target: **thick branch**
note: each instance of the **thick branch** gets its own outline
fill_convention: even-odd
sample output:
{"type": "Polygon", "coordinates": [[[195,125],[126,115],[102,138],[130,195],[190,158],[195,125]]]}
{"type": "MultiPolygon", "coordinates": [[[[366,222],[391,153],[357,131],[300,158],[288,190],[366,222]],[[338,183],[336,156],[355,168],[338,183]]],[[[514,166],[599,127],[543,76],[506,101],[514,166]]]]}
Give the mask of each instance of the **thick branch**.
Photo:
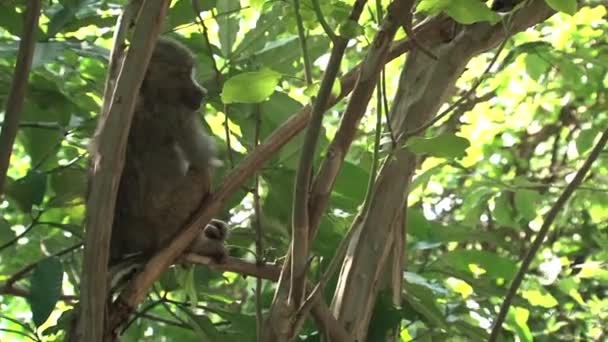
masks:
{"type": "MultiPolygon", "coordinates": [[[[105,98],[104,101],[112,101],[109,106],[105,105],[101,108],[110,108],[107,115],[101,114],[99,128],[92,149],[92,177],[87,204],[86,230],[83,267],[80,317],[76,340],[99,342],[104,338],[104,318],[107,289],[107,269],[111,231],[114,213],[117,190],[125,158],[126,144],[136,98],[155,44],[159,35],[162,21],[168,8],[169,0],[163,1],[146,1],[143,5],[134,32],[133,40],[118,78],[112,98],[105,98]]],[[[113,51],[117,51],[121,42],[116,42],[113,51]]]]}

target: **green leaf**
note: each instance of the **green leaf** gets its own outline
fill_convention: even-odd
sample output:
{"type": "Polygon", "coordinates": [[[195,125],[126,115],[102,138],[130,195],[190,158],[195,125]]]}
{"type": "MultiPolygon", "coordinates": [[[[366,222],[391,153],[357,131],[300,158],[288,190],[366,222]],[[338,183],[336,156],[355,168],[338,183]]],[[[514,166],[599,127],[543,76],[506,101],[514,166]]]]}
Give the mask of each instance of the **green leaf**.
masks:
{"type": "Polygon", "coordinates": [[[270,69],[263,69],[260,71],[242,73],[231,78],[225,82],[221,96],[222,100],[225,104],[236,103],[258,103],[267,99],[274,91],[282,75],[270,69]]]}
{"type": "Polygon", "coordinates": [[[53,205],[56,206],[66,203],[76,198],[84,198],[87,184],[87,176],[85,170],[72,167],[68,168],[64,168],[52,173],[50,176],[49,183],[55,193],[55,197],[53,199],[53,205]]]}
{"type": "Polygon", "coordinates": [[[465,216],[462,222],[468,225],[473,226],[477,225],[481,214],[487,205],[487,201],[491,198],[495,191],[493,188],[480,184],[473,184],[465,195],[465,199],[462,205],[461,209],[465,216]]]}
{"type": "Polygon", "coordinates": [[[379,293],[375,304],[371,320],[370,321],[367,339],[369,341],[382,341],[387,334],[388,333],[396,328],[402,319],[401,311],[392,302],[390,293],[386,290],[379,293]]]}
{"type": "Polygon", "coordinates": [[[430,169],[426,170],[421,174],[417,175],[415,179],[411,183],[409,190],[410,193],[416,189],[421,186],[425,189],[432,176],[440,173],[446,164],[442,162],[441,164],[434,166],[430,169]]]}
{"type": "Polygon", "coordinates": [[[443,11],[444,12],[458,22],[464,24],[471,24],[476,22],[485,21],[496,22],[501,18],[488,7],[484,2],[477,0],[422,0],[417,7],[417,11],[423,12],[433,16],[443,11]]]}
{"type": "Polygon", "coordinates": [[[529,316],[529,311],[524,308],[515,307],[511,307],[508,312],[506,321],[507,325],[513,329],[519,337],[519,341],[528,342],[532,342],[533,338],[532,333],[527,323],[529,316]]]}
{"type": "Polygon", "coordinates": [[[580,155],[588,151],[592,147],[596,137],[599,133],[597,129],[591,128],[587,128],[589,129],[584,129],[579,132],[578,136],[575,141],[576,143],[577,150],[580,155]]]}
{"type": "Polygon", "coordinates": [[[3,245],[14,238],[15,237],[15,233],[11,228],[11,226],[9,222],[4,219],[4,218],[0,217],[0,245],[3,245]]]}
{"type": "Polygon", "coordinates": [[[450,159],[465,157],[466,153],[466,149],[470,146],[470,142],[467,139],[448,133],[430,138],[414,137],[409,140],[406,145],[408,149],[417,154],[428,154],[435,157],[450,159]]]}
{"type": "Polygon", "coordinates": [[[432,16],[438,14],[446,8],[448,7],[451,0],[421,0],[416,7],[416,11],[419,12],[426,13],[432,16]]]}
{"type": "Polygon", "coordinates": [[[344,24],[340,25],[339,30],[339,35],[347,39],[353,39],[357,37],[362,35],[364,31],[362,26],[360,24],[353,20],[347,20],[344,24]]]}
{"type": "Polygon", "coordinates": [[[546,59],[536,54],[527,54],[525,58],[526,69],[526,73],[533,79],[538,82],[544,76],[546,76],[546,73],[550,66],[546,59]]]}
{"type": "Polygon", "coordinates": [[[444,254],[439,257],[436,262],[440,265],[435,267],[447,267],[454,268],[461,271],[472,273],[470,266],[472,265],[476,265],[485,270],[486,274],[490,277],[496,279],[501,278],[508,282],[510,282],[517,270],[517,264],[511,260],[493,253],[479,250],[455,250],[444,254]]]}
{"type": "Polygon", "coordinates": [[[56,304],[59,299],[62,292],[63,267],[58,257],[49,257],[39,262],[34,271],[30,280],[31,288],[28,300],[33,317],[34,324],[38,327],[42,325],[47,319],[54,309],[56,304]]]}
{"type": "Polygon", "coordinates": [[[559,303],[551,293],[543,289],[544,290],[528,290],[522,291],[522,297],[529,301],[531,305],[538,306],[549,309],[554,307],[558,305],[559,303]]]}
{"type": "Polygon", "coordinates": [[[546,3],[553,9],[557,11],[563,12],[570,15],[574,15],[577,12],[578,8],[577,4],[577,0],[546,0],[546,3]]]}
{"type": "Polygon", "coordinates": [[[530,221],[537,217],[537,208],[538,204],[543,197],[536,191],[528,189],[523,189],[519,190],[515,193],[515,198],[514,200],[517,210],[526,220],[530,221]]]}
{"type": "Polygon", "coordinates": [[[55,37],[55,35],[59,32],[71,21],[75,18],[77,8],[69,6],[65,6],[55,13],[50,19],[49,24],[48,22],[47,36],[51,38],[55,37]]]}
{"type": "Polygon", "coordinates": [[[20,209],[24,212],[30,212],[33,206],[41,204],[46,191],[47,175],[36,171],[30,171],[27,175],[11,183],[7,184],[7,194],[14,200],[15,200],[20,209]]]}
{"type": "Polygon", "coordinates": [[[553,49],[553,47],[550,43],[543,41],[533,41],[520,44],[510,49],[497,70],[501,71],[514,62],[519,55],[524,54],[535,55],[542,58],[546,60],[552,57],[550,53],[553,49]]]}
{"type": "Polygon", "coordinates": [[[507,192],[502,192],[495,198],[494,209],[492,212],[494,217],[499,224],[510,227],[517,227],[515,220],[515,214],[510,202],[509,196],[507,192]]]}
{"type": "Polygon", "coordinates": [[[444,12],[458,22],[467,25],[483,21],[495,22],[499,20],[499,16],[484,4],[484,2],[477,0],[455,0],[450,2],[444,12]]]}
{"type": "Polygon", "coordinates": [[[170,9],[167,16],[168,28],[174,28],[180,25],[188,23],[195,21],[196,15],[194,12],[191,0],[177,0],[170,9]]]}
{"type": "Polygon", "coordinates": [[[177,273],[176,268],[171,268],[167,270],[161,275],[161,276],[159,280],[164,290],[170,292],[181,288],[176,271],[177,273]]]}
{"type": "Polygon", "coordinates": [[[437,294],[435,288],[426,286],[426,284],[414,283],[407,279],[403,286],[404,288],[406,305],[404,306],[404,310],[408,310],[408,306],[423,317],[427,321],[433,325],[439,327],[445,327],[446,324],[444,316],[439,308],[437,304],[437,294]]]}

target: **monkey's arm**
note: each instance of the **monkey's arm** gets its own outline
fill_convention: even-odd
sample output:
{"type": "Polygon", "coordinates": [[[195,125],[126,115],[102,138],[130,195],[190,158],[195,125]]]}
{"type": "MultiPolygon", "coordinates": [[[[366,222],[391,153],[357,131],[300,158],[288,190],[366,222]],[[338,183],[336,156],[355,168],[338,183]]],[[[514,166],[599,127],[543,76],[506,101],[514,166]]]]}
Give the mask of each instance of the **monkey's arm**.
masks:
{"type": "Polygon", "coordinates": [[[190,164],[191,167],[199,169],[207,169],[218,165],[218,161],[216,158],[216,150],[215,145],[211,137],[206,134],[196,114],[192,112],[192,115],[188,115],[184,120],[180,120],[178,129],[174,131],[176,134],[175,138],[180,148],[181,148],[190,164]]]}

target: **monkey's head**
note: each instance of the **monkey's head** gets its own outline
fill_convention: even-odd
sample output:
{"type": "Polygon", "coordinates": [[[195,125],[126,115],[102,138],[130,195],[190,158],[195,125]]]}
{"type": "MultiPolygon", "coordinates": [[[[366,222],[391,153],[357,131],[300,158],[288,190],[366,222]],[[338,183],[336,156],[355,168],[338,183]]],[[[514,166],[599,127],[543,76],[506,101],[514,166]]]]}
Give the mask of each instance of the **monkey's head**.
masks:
{"type": "Polygon", "coordinates": [[[206,90],[196,82],[194,78],[195,70],[195,61],[193,56],[189,50],[184,46],[176,41],[165,38],[160,38],[153,52],[141,89],[141,94],[146,102],[170,106],[174,108],[182,107],[187,110],[193,111],[198,109],[201,105],[206,95],[206,90]]]}

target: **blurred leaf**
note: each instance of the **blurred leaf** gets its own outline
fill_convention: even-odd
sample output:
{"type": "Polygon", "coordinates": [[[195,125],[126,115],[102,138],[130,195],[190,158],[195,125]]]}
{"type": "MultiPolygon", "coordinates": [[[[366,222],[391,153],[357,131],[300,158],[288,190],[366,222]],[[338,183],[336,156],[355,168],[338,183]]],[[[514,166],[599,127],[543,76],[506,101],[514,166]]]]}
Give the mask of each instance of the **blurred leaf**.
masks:
{"type": "MultiPolygon", "coordinates": [[[[258,64],[263,66],[285,74],[290,74],[298,71],[301,69],[293,67],[301,65],[302,53],[298,37],[296,36],[289,36],[291,37],[282,38],[270,41],[261,49],[256,51],[245,59],[240,59],[239,62],[244,62],[252,60],[258,64]]],[[[307,51],[308,57],[314,60],[327,51],[328,45],[328,39],[323,36],[314,35],[307,37],[307,51]]]]}
{"type": "Polygon", "coordinates": [[[470,146],[470,142],[466,139],[452,134],[443,134],[438,136],[430,138],[413,137],[407,142],[406,146],[413,152],[417,154],[428,154],[435,157],[450,159],[466,157],[466,149],[470,146]]]}
{"type": "Polygon", "coordinates": [[[516,263],[509,259],[490,252],[478,250],[455,250],[442,254],[435,263],[463,271],[472,273],[470,266],[473,265],[477,265],[484,270],[487,274],[489,276],[496,279],[501,278],[505,280],[505,282],[510,282],[518,269],[516,263]]]}
{"type": "Polygon", "coordinates": [[[357,23],[358,22],[351,20],[349,20],[339,27],[339,35],[347,39],[353,39],[359,36],[363,35],[363,27],[357,23]]]}
{"type": "Polygon", "coordinates": [[[538,82],[545,76],[550,66],[546,59],[536,54],[527,54],[525,58],[526,69],[526,73],[533,79],[538,82]]]}
{"type": "Polygon", "coordinates": [[[574,15],[577,11],[578,7],[577,2],[576,0],[546,0],[547,4],[552,8],[557,11],[563,12],[568,14],[570,15],[574,15]]]}
{"type": "Polygon", "coordinates": [[[401,321],[402,318],[400,310],[391,303],[391,294],[387,291],[381,291],[378,295],[376,302],[374,306],[374,310],[369,324],[370,324],[367,337],[368,341],[379,341],[384,340],[384,338],[388,333],[396,328],[401,321]]]}
{"type": "Polygon", "coordinates": [[[530,42],[526,42],[518,45],[510,49],[505,57],[500,64],[498,70],[502,70],[513,63],[520,54],[526,54],[535,56],[547,59],[547,55],[553,50],[553,46],[549,42],[541,41],[534,41],[530,42]]]}
{"type": "Polygon", "coordinates": [[[55,197],[53,200],[53,205],[56,206],[66,203],[76,198],[84,198],[86,192],[87,180],[87,175],[85,170],[72,167],[60,169],[50,175],[49,184],[55,193],[55,197]]]}
{"type": "Polygon", "coordinates": [[[273,70],[268,69],[264,69],[257,72],[247,72],[235,76],[226,81],[221,95],[222,100],[225,104],[236,103],[257,103],[266,100],[274,91],[280,79],[281,75],[273,70]]]}
{"type": "Polygon", "coordinates": [[[30,293],[28,299],[33,317],[34,324],[38,327],[42,325],[47,319],[53,310],[62,293],[63,267],[60,260],[55,257],[50,257],[40,261],[34,270],[30,280],[30,293]]]}
{"type": "Polygon", "coordinates": [[[591,128],[581,130],[576,140],[576,145],[579,156],[591,149],[595,140],[599,133],[597,129],[591,128]]]}
{"type": "Polygon", "coordinates": [[[218,17],[217,22],[219,31],[218,33],[222,52],[224,57],[229,57],[236,39],[237,34],[239,30],[239,21],[235,15],[240,7],[240,0],[222,0],[217,2],[216,7],[217,5],[218,17]]]}
{"type": "Polygon", "coordinates": [[[15,238],[15,233],[11,228],[11,227],[10,223],[6,220],[4,218],[0,217],[0,246],[15,238]]]}
{"type": "Polygon", "coordinates": [[[514,200],[517,210],[526,220],[531,221],[537,217],[537,210],[538,206],[542,199],[542,197],[537,191],[526,189],[521,189],[516,191],[514,200]]]}
{"type": "MultiPolygon", "coordinates": [[[[168,14],[168,19],[169,27],[172,28],[178,27],[178,26],[197,22],[197,25],[201,25],[197,21],[197,14],[193,5],[193,0],[178,0],[179,1],[175,1],[168,14]]],[[[194,0],[194,1],[198,2],[198,8],[202,11],[209,11],[215,8],[218,0],[194,0]]]]}
{"type": "Polygon", "coordinates": [[[195,323],[192,326],[197,334],[201,341],[223,341],[222,335],[211,321],[208,316],[204,315],[197,315],[193,313],[188,310],[187,312],[191,321],[191,322],[195,323]]]}
{"type": "Polygon", "coordinates": [[[47,175],[34,170],[29,172],[26,176],[8,184],[6,192],[8,196],[15,200],[19,207],[24,212],[29,213],[34,205],[40,205],[44,197],[46,191],[47,175]]]}
{"type": "Polygon", "coordinates": [[[498,15],[488,8],[483,2],[475,0],[421,0],[416,9],[418,11],[432,15],[435,15],[442,11],[444,12],[458,22],[464,24],[472,24],[481,21],[486,21],[495,22],[499,20],[498,15]]]}
{"type": "Polygon", "coordinates": [[[518,225],[515,220],[515,213],[511,205],[508,193],[503,191],[494,200],[495,204],[494,209],[492,212],[494,217],[499,224],[505,226],[518,228],[518,225]]]}
{"type": "Polygon", "coordinates": [[[549,309],[554,307],[559,304],[557,300],[549,292],[542,290],[523,290],[522,293],[522,297],[529,301],[532,305],[541,307],[549,309]]]}
{"type": "Polygon", "coordinates": [[[527,323],[529,316],[529,311],[523,308],[511,307],[508,313],[506,321],[507,325],[513,329],[516,333],[520,341],[531,342],[533,341],[533,337],[529,327],[527,323]]]}
{"type": "MultiPolygon", "coordinates": [[[[429,289],[419,285],[406,282],[404,284],[405,300],[409,306],[419,314],[424,317],[427,322],[434,326],[442,328],[446,326],[443,315],[437,306],[435,295],[429,289]]],[[[407,306],[404,307],[407,311],[407,306]]]]}

